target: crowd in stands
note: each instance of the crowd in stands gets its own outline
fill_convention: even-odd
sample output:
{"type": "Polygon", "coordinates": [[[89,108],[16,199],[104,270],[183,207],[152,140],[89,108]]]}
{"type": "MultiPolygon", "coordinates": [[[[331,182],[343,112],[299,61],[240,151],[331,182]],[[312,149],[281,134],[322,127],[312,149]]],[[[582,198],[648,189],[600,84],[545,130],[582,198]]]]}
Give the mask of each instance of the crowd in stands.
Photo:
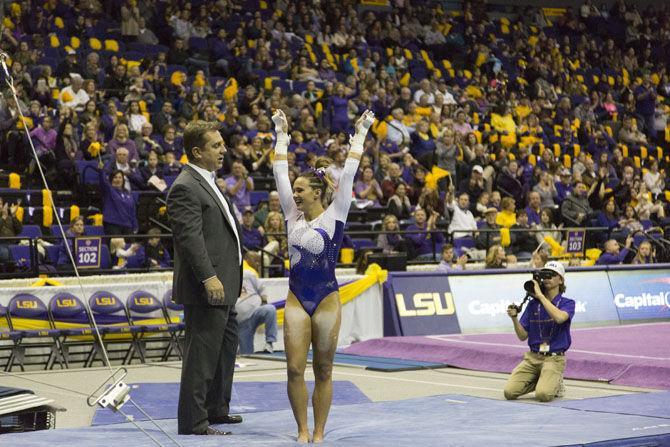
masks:
{"type": "MultiPolygon", "coordinates": [[[[667,227],[668,115],[670,111],[670,6],[659,4],[643,11],[622,1],[601,10],[587,0],[582,7],[548,15],[541,9],[527,7],[508,14],[493,14],[493,6],[481,1],[463,1],[458,10],[443,10],[440,2],[391,0],[389,8],[364,9],[354,0],[308,2],[247,0],[243,1],[23,0],[7,5],[1,45],[11,56],[10,68],[21,108],[40,159],[54,188],[79,191],[81,163],[92,162],[100,172],[105,233],[128,236],[138,231],[136,191],[165,191],[186,162],[181,132],[191,119],[219,120],[228,151],[218,182],[231,198],[243,227],[244,243],[248,249],[265,249],[267,263],[287,255],[284,221],[273,184],[261,181],[271,176],[275,136],[269,119],[273,109],[283,108],[290,122],[289,173],[294,177],[324,156],[331,160],[328,172],[335,182],[343,166],[354,119],[369,108],[378,118],[366,143],[352,202],[355,209],[382,210],[378,230],[387,231],[372,242],[385,252],[404,251],[412,259],[442,261],[461,269],[469,256],[497,269],[520,258],[536,262],[538,244],[565,251],[564,227],[607,227],[607,231],[587,234],[587,245],[603,250],[603,263],[654,261],[654,246],[637,236],[653,227],[667,227]],[[258,190],[268,191],[260,203],[253,198],[258,190]]],[[[35,163],[9,90],[0,101],[0,163],[34,180],[35,163]]],[[[165,263],[158,249],[143,247],[153,254],[151,265],[165,263]]]]}

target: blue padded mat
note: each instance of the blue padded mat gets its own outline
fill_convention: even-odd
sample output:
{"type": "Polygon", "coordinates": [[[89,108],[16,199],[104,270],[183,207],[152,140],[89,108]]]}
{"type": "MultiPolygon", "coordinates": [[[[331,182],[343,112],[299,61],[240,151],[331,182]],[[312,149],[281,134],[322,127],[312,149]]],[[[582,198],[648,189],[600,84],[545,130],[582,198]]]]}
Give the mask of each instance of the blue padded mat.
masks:
{"type": "MultiPolygon", "coordinates": [[[[336,353],[334,359],[334,363],[339,364],[344,364],[358,366],[362,366],[369,370],[390,372],[397,371],[403,371],[423,369],[440,368],[449,366],[443,363],[427,362],[423,361],[371,356],[363,356],[351,354],[336,353]]],[[[276,352],[272,354],[260,355],[260,357],[268,357],[286,359],[285,352],[276,352]]],[[[312,360],[312,350],[308,354],[308,359],[312,360]]]]}
{"type": "MultiPolygon", "coordinates": [[[[131,398],[133,402],[129,402],[121,408],[123,412],[134,416],[136,420],[149,420],[132,404],[135,402],[154,419],[175,419],[177,415],[177,408],[179,392],[179,383],[142,383],[132,385],[131,398]]],[[[238,382],[233,383],[231,406],[231,413],[245,413],[275,411],[290,408],[286,390],[286,382],[238,382]]],[[[333,381],[333,405],[345,405],[371,402],[352,382],[347,381],[333,381]]],[[[98,408],[93,418],[92,425],[102,425],[122,423],[126,421],[122,415],[105,408],[98,408]]],[[[314,382],[307,382],[310,395],[313,389],[314,382]]]]}
{"type": "MultiPolygon", "coordinates": [[[[586,412],[547,405],[487,399],[458,395],[441,395],[422,398],[333,407],[328,421],[324,446],[386,447],[391,446],[434,447],[515,447],[522,446],[545,447],[563,445],[588,445],[594,443],[600,447],[640,446],[639,439],[644,436],[656,443],[644,445],[667,445],[670,441],[670,424],[659,423],[659,419],[639,416],[586,412]]],[[[295,446],[296,428],[291,410],[247,414],[243,423],[225,427],[235,433],[230,437],[177,436],[177,440],[183,447],[233,445],[258,447],[275,446],[295,446]]],[[[111,446],[155,447],[154,443],[129,423],[76,429],[63,429],[2,435],[2,443],[26,447],[48,446],[52,447],[77,445],[88,447],[111,446]]],[[[139,424],[165,446],[175,445],[151,423],[146,421],[139,424]]],[[[157,422],[176,437],[176,420],[162,420],[157,422]]]]}
{"type": "Polygon", "coordinates": [[[659,418],[670,419],[670,392],[664,392],[642,393],[576,400],[558,400],[551,403],[552,405],[564,408],[587,411],[646,416],[659,418]]]}

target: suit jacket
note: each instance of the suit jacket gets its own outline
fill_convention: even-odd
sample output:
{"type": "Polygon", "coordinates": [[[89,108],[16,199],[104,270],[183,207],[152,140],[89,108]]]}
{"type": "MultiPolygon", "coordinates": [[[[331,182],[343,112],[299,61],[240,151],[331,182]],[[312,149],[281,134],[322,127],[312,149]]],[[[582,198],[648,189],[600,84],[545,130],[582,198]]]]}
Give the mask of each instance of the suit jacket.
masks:
{"type": "MultiPolygon", "coordinates": [[[[173,281],[173,301],[183,304],[208,306],[207,294],[203,282],[215,274],[224,285],[225,299],[224,305],[234,305],[241,292],[242,270],[238,253],[238,243],[232,228],[226,217],[224,208],[217,196],[206,181],[193,169],[187,165],[179,175],[170,189],[167,200],[167,206],[170,225],[172,229],[175,255],[173,281]]],[[[241,236],[241,229],[233,211],[233,207],[224,194],[239,235],[241,236]]]]}

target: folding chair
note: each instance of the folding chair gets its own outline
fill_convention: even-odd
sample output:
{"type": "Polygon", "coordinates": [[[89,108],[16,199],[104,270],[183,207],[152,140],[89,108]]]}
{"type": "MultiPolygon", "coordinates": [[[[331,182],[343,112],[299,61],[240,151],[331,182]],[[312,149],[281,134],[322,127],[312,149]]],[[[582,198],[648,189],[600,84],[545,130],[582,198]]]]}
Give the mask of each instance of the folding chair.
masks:
{"type": "Polygon", "coordinates": [[[5,351],[9,350],[10,354],[7,358],[7,362],[5,365],[5,371],[9,371],[10,368],[17,351],[18,343],[21,338],[21,333],[18,331],[10,330],[7,307],[0,304],[0,351],[5,351]]]}
{"type": "Polygon", "coordinates": [[[165,294],[162,301],[163,303],[163,310],[166,321],[169,321],[171,325],[175,325],[175,333],[176,343],[172,344],[169,344],[163,358],[168,359],[173,349],[177,351],[178,358],[181,359],[183,355],[182,345],[184,338],[185,323],[183,321],[183,317],[184,305],[175,303],[172,299],[172,290],[170,289],[165,294]]]}
{"type": "MultiPolygon", "coordinates": [[[[7,365],[6,370],[11,371],[14,362],[18,363],[22,371],[26,371],[24,367],[27,347],[39,350],[49,349],[49,354],[44,369],[52,369],[56,359],[63,370],[64,365],[60,344],[61,330],[52,329],[47,309],[44,303],[34,295],[22,293],[15,296],[9,301],[7,314],[10,331],[19,331],[20,337],[16,343],[18,348],[11,362],[7,365]]],[[[31,355],[31,357],[42,357],[46,354],[40,352],[31,355]]]]}
{"type": "Polygon", "coordinates": [[[91,316],[97,324],[102,340],[94,345],[85,362],[85,366],[89,367],[101,352],[103,347],[109,353],[125,352],[123,359],[123,365],[127,364],[130,360],[133,354],[133,350],[137,348],[137,333],[142,329],[130,325],[124,304],[117,296],[110,292],[106,291],[100,291],[93,294],[89,299],[89,304],[92,314],[91,316]],[[129,348],[112,350],[107,349],[109,345],[121,345],[127,343],[129,348]]]}
{"type": "Polygon", "coordinates": [[[152,294],[146,291],[140,290],[131,294],[126,301],[126,306],[130,320],[132,325],[137,326],[141,328],[141,336],[138,340],[140,357],[144,363],[146,359],[148,351],[162,350],[161,361],[165,361],[172,348],[176,347],[178,351],[178,355],[181,359],[181,351],[178,345],[177,334],[182,330],[178,324],[171,323],[169,317],[166,316],[163,310],[163,303],[152,294]],[[146,344],[150,342],[155,342],[168,343],[165,347],[149,349],[146,344]]]}
{"type": "Polygon", "coordinates": [[[79,298],[67,292],[62,292],[53,296],[50,300],[48,306],[48,310],[53,329],[58,329],[61,333],[61,349],[66,367],[69,368],[70,356],[70,347],[88,346],[97,343],[92,326],[91,317],[84,304],[79,298]]]}

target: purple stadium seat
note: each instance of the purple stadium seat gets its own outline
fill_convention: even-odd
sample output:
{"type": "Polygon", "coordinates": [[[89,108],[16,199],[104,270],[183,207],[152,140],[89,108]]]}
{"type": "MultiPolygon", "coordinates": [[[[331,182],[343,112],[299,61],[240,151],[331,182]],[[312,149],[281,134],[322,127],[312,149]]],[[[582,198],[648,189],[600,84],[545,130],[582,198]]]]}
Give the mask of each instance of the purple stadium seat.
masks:
{"type": "MultiPolygon", "coordinates": [[[[20,293],[11,298],[7,307],[7,312],[10,328],[20,333],[21,339],[16,342],[22,349],[31,348],[41,349],[49,348],[50,352],[44,369],[51,369],[55,361],[58,361],[62,369],[63,367],[62,354],[60,346],[60,341],[61,331],[56,329],[52,329],[47,308],[41,299],[33,295],[25,293],[20,293]],[[43,329],[25,329],[17,328],[16,319],[27,320],[31,320],[35,322],[37,326],[42,325],[46,327],[43,329]]],[[[23,371],[24,369],[25,355],[19,355],[16,360],[23,371]]],[[[12,365],[8,365],[8,370],[11,370],[12,365]]],[[[44,355],[42,354],[36,354],[35,356],[44,355]]]]}

